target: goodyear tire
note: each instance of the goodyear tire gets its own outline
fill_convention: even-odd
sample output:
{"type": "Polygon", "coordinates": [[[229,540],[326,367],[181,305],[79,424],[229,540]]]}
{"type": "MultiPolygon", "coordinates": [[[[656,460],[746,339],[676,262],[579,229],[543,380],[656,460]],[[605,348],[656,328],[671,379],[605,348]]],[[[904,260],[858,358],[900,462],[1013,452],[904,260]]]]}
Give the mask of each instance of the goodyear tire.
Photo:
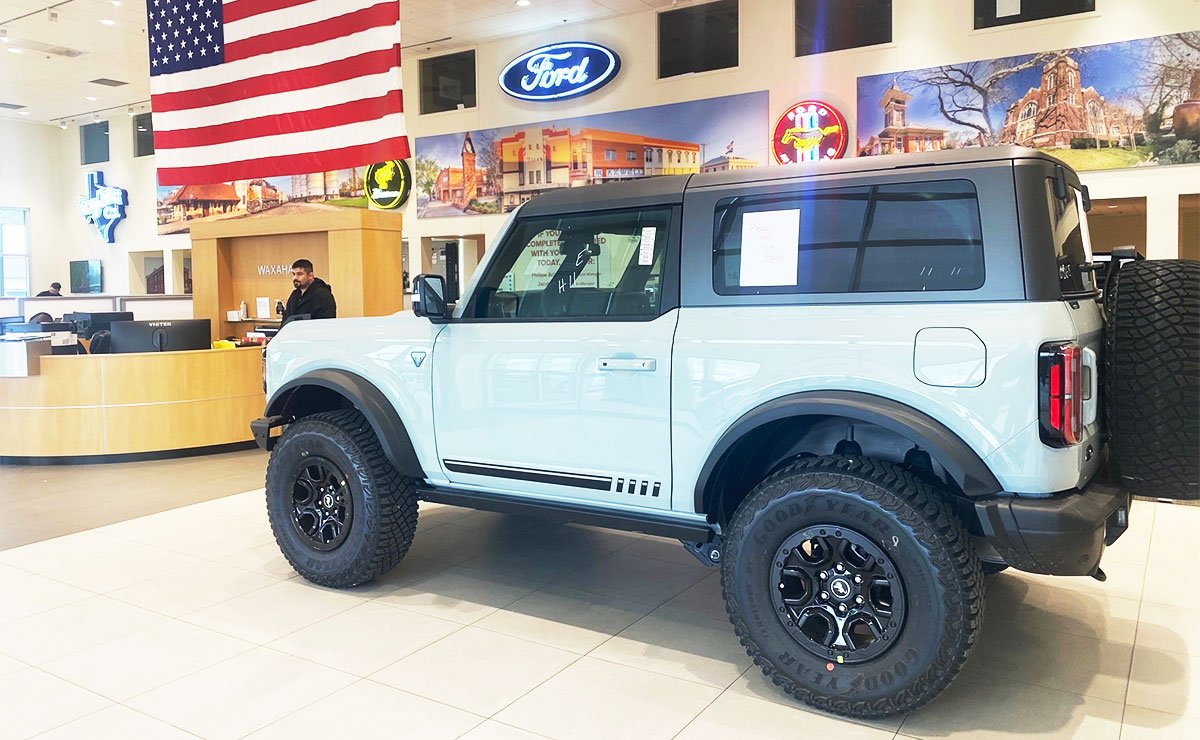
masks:
{"type": "Polygon", "coordinates": [[[741,643],[770,680],[797,699],[822,710],[860,719],[905,713],[926,704],[946,688],[963,665],[975,641],[983,611],[983,577],[967,533],[931,484],[894,465],[860,458],[823,457],[806,459],[777,472],[754,489],[733,515],[722,566],[722,585],[728,613],[741,643]]]}
{"type": "Polygon", "coordinates": [[[1200,497],[1200,484],[1195,473],[1200,467],[1200,262],[1179,260],[1151,260],[1126,263],[1120,267],[1105,303],[1109,306],[1106,330],[1106,406],[1108,428],[1112,436],[1113,462],[1123,484],[1135,495],[1194,500],[1200,497]]]}
{"type": "Polygon", "coordinates": [[[418,503],[413,480],[400,475],[388,461],[366,419],[356,410],[346,410],[310,415],[290,424],[273,450],[267,470],[266,495],[268,514],[273,533],[282,553],[296,571],[314,584],[343,589],[367,582],[390,570],[404,557],[415,535],[418,503]]]}

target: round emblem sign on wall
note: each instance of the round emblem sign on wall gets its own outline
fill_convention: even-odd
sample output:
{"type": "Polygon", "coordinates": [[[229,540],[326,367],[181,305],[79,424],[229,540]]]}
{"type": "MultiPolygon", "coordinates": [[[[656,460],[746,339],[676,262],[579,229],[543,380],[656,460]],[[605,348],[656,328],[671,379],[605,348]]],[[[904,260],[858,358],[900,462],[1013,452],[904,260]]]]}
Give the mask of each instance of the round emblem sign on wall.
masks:
{"type": "Polygon", "coordinates": [[[846,149],[848,133],[845,119],[837,109],[821,101],[807,100],[792,105],[778,120],[773,131],[772,148],[776,161],[783,164],[834,159],[842,157],[846,149]]]}
{"type": "Polygon", "coordinates": [[[376,208],[386,210],[397,209],[405,204],[410,194],[412,180],[410,170],[407,163],[398,159],[369,165],[364,176],[366,196],[370,204],[376,208]]]}

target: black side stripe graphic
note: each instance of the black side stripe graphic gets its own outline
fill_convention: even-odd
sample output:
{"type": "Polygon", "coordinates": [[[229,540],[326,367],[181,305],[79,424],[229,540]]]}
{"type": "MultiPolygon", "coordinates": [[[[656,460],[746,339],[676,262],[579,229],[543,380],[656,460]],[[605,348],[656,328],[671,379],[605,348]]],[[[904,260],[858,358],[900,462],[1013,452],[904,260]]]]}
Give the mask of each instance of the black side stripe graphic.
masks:
{"type": "Polygon", "coordinates": [[[605,491],[612,491],[613,481],[612,477],[606,477],[555,471],[548,471],[499,465],[450,460],[442,460],[447,469],[453,472],[535,482],[605,491]]]}

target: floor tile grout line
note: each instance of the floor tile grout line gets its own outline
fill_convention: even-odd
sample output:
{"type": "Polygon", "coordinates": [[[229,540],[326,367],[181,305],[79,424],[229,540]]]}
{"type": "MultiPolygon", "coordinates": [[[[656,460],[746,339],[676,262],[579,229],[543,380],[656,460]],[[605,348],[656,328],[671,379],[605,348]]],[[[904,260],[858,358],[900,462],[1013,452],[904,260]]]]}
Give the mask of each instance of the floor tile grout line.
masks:
{"type": "Polygon", "coordinates": [[[29,669],[42,673],[56,680],[61,681],[77,689],[84,691],[97,697],[106,702],[107,704],[93,711],[84,714],[80,716],[45,729],[38,733],[39,735],[59,728],[77,720],[90,716],[106,709],[118,703],[99,693],[93,690],[57,675],[38,666],[30,665],[29,669]]]}
{"type": "MultiPolygon", "coordinates": [[[[1129,705],[1129,698],[1133,680],[1132,673],[1137,651],[1137,637],[1140,630],[1142,609],[1144,609],[1146,580],[1149,572],[1149,552],[1153,547],[1154,525],[1152,525],[1147,558],[1147,563],[1143,566],[1141,590],[1139,594],[1137,618],[1135,622],[1133,640],[1129,661],[1129,668],[1126,678],[1125,694],[1123,698],[1121,709],[1121,716],[1119,728],[1119,737],[1124,736],[1125,718],[1129,705]]],[[[1158,507],[1156,504],[1152,509],[1154,519],[1157,519],[1158,507]]]]}

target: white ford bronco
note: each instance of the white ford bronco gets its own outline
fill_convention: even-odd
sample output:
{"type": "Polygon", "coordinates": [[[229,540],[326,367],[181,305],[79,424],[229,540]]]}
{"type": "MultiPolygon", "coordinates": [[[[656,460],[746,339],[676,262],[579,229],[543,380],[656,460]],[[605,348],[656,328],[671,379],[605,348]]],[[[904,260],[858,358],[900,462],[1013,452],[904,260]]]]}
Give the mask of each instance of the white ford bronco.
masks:
{"type": "Polygon", "coordinates": [[[1200,262],[1113,260],[1103,287],[1095,285],[1086,220],[1088,193],[1068,166],[1033,149],[991,148],[674,177],[551,191],[513,212],[457,305],[448,305],[442,276],[416,278],[412,311],[384,317],[293,322],[282,330],[265,351],[268,409],[252,426],[259,445],[272,451],[265,485],[269,519],[282,552],[302,576],[324,586],[349,587],[378,577],[401,561],[415,536],[419,500],[568,520],[680,539],[703,563],[721,568],[724,597],[735,632],[757,664],[779,687],[817,708],[860,718],[907,712],[943,691],[965,662],[980,629],[986,574],[1010,567],[1036,573],[1103,578],[1101,555],[1127,528],[1132,494],[1196,499],[1200,420],[1200,262]]]}

